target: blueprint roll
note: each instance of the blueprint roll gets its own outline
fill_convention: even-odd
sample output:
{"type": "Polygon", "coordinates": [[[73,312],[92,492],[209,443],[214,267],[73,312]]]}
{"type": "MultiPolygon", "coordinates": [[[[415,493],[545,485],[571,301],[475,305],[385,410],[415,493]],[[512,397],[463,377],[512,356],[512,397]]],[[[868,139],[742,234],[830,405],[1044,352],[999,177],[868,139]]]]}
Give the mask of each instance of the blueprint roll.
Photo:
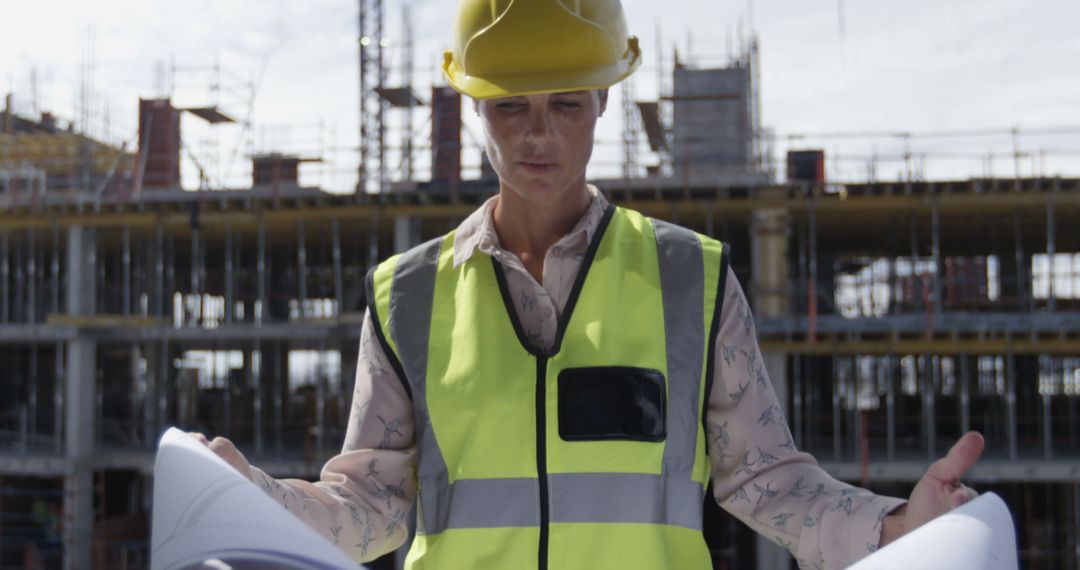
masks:
{"type": "Polygon", "coordinates": [[[906,570],[916,568],[926,570],[1016,570],[1018,566],[1015,529],[1011,513],[1002,499],[994,493],[985,493],[971,501],[917,528],[852,566],[848,570],[906,570]]]}
{"type": "Polygon", "coordinates": [[[160,440],[154,468],[154,497],[151,539],[151,570],[355,570],[362,567],[271,498],[202,444],[178,429],[170,428],[160,440]]]}

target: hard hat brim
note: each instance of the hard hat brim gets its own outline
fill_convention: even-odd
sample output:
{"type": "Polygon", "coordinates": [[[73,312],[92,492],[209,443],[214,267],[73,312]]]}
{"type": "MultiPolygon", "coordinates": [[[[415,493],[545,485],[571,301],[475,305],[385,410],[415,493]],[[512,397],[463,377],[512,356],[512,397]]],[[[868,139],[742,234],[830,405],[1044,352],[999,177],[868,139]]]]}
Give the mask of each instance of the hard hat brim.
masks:
{"type": "Polygon", "coordinates": [[[635,50],[628,53],[626,58],[619,61],[617,65],[608,65],[578,70],[561,70],[544,73],[535,72],[484,77],[470,76],[462,72],[449,56],[444,59],[443,70],[450,86],[459,92],[475,99],[490,99],[535,94],[609,88],[618,83],[633,73],[641,64],[640,52],[635,50]]]}

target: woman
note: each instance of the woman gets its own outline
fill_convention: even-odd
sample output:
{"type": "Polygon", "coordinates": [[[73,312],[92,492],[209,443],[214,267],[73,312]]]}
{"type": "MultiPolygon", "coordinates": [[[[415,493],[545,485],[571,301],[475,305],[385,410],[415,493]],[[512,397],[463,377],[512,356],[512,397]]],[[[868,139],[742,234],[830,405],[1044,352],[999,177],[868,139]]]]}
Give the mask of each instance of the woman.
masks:
{"type": "Polygon", "coordinates": [[[632,73],[642,61],[636,39],[628,36],[619,0],[462,0],[453,48],[443,63],[449,83],[472,99],[484,129],[487,154],[499,178],[499,192],[451,233],[384,262],[368,276],[368,298],[352,412],[343,452],[326,463],[319,482],[279,481],[250,466],[230,442],[219,437],[208,445],[297,515],[361,561],[396,549],[406,537],[405,518],[419,490],[418,533],[407,562],[409,568],[709,568],[701,529],[702,496],[710,480],[719,504],[759,532],[788,548],[804,567],[842,568],[905,532],[975,495],[957,481],[982,452],[982,436],[968,433],[917,485],[910,502],[879,496],[832,479],[808,455],[797,451],[764,369],[745,296],[727,265],[727,248],[705,236],[613,206],[585,180],[596,123],[607,107],[607,88],[632,73]]]}

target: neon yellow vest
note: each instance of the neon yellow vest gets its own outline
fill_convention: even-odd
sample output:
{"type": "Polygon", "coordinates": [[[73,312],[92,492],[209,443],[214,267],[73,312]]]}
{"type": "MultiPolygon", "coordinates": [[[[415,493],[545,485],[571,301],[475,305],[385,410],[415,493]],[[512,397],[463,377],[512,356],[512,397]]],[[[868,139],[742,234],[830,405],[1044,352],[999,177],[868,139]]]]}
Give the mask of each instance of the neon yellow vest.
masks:
{"type": "Polygon", "coordinates": [[[531,345],[516,318],[500,264],[481,252],[454,268],[452,233],[385,261],[368,275],[368,306],[379,338],[412,397],[417,428],[419,497],[418,531],[405,566],[414,570],[481,568],[585,570],[678,568],[703,570],[711,566],[701,530],[703,496],[710,475],[703,428],[704,406],[726,266],[723,244],[688,230],[610,206],[593,237],[558,326],[554,347],[546,351],[531,345]]]}

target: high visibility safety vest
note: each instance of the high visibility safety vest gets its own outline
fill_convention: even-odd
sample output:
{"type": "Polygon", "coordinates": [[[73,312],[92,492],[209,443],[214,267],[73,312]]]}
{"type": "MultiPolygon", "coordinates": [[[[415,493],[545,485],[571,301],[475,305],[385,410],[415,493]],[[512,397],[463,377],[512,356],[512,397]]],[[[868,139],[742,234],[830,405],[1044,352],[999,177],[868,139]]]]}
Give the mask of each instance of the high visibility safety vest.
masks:
{"type": "Polygon", "coordinates": [[[368,305],[378,338],[412,398],[417,436],[419,501],[417,532],[405,568],[424,570],[475,568],[602,570],[613,569],[712,568],[702,534],[702,505],[710,471],[703,422],[727,264],[723,244],[683,228],[611,205],[593,236],[557,327],[554,345],[548,351],[532,345],[517,318],[501,265],[489,255],[475,255],[455,269],[452,232],[385,261],[368,274],[368,305]]]}

